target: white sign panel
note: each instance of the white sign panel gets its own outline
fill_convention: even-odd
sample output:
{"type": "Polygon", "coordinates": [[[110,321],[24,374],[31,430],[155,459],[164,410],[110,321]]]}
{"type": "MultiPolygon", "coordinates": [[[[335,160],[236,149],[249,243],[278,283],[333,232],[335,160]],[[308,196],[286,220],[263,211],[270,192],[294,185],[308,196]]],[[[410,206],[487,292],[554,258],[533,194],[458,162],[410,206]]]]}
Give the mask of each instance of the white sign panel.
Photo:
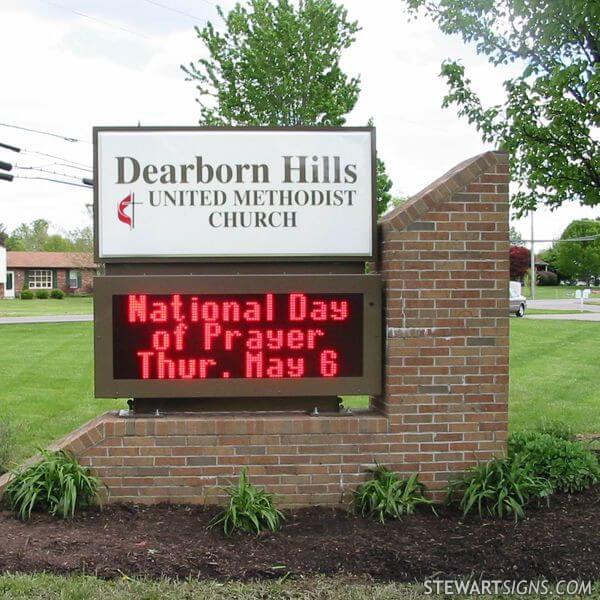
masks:
{"type": "Polygon", "coordinates": [[[144,258],[318,258],[366,259],[372,256],[374,240],[374,183],[373,130],[369,128],[347,128],[331,130],[269,129],[135,128],[96,128],[94,132],[96,185],[97,253],[99,259],[144,258]]]}

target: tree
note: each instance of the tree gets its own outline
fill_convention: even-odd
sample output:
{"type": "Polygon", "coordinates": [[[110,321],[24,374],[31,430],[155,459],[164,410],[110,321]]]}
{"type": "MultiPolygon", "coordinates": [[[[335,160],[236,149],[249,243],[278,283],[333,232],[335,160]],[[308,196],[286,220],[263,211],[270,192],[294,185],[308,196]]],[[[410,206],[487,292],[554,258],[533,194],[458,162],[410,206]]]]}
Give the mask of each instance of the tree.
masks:
{"type": "Polygon", "coordinates": [[[225,32],[218,32],[210,22],[196,32],[208,51],[209,57],[182,67],[189,79],[197,81],[202,123],[208,125],[288,126],[299,125],[337,126],[345,123],[345,115],[353,109],[360,91],[359,77],[348,77],[340,67],[341,52],[351,45],[359,28],[357,22],[348,20],[347,11],[332,0],[300,0],[297,7],[291,0],[248,0],[245,5],[237,4],[226,16],[221,8],[217,9],[226,26],[225,32]]]}
{"type": "Polygon", "coordinates": [[[83,228],[70,231],[67,236],[72,245],[72,250],[78,252],[93,252],[93,231],[91,226],[87,226],[83,228]]]}
{"type": "Polygon", "coordinates": [[[519,231],[513,226],[510,227],[509,236],[511,244],[515,245],[519,245],[523,244],[523,239],[519,231]]]}
{"type": "Polygon", "coordinates": [[[530,270],[531,253],[526,247],[514,245],[510,247],[510,276],[511,280],[522,280],[523,276],[530,270]]]}
{"type": "Polygon", "coordinates": [[[8,231],[6,230],[6,226],[2,223],[0,223],[0,246],[6,247],[4,246],[6,246],[9,235],[8,231]]]}
{"type": "MultiPolygon", "coordinates": [[[[600,277],[600,237],[589,241],[567,241],[556,244],[556,264],[559,272],[567,278],[581,280],[588,282],[594,277],[600,277]]],[[[562,234],[561,239],[566,239],[590,236],[600,236],[600,220],[581,219],[571,222],[562,234]]]]}
{"type": "Polygon", "coordinates": [[[43,219],[36,219],[29,224],[25,223],[22,224],[14,230],[8,240],[7,249],[12,250],[35,251],[43,251],[45,243],[47,242],[49,235],[48,231],[50,226],[49,222],[43,219]]]}
{"type": "Polygon", "coordinates": [[[513,64],[521,73],[503,82],[508,96],[503,104],[485,108],[465,74],[465,68],[456,61],[446,61],[441,68],[450,90],[443,100],[443,107],[454,105],[480,132],[484,141],[498,144],[509,152],[511,177],[521,185],[511,200],[519,217],[541,204],[554,208],[569,200],[576,200],[585,205],[594,206],[600,203],[600,149],[598,131],[600,118],[600,1],[584,0],[404,0],[415,15],[422,8],[436,22],[445,34],[460,34],[464,41],[475,43],[478,53],[486,55],[492,66],[513,64]]]}

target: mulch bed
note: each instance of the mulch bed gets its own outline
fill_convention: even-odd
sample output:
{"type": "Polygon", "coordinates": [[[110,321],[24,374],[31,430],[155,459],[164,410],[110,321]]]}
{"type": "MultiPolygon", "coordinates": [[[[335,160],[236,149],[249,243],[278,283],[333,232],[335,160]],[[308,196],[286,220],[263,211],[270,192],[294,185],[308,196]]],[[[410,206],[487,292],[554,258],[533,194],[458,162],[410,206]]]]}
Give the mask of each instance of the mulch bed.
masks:
{"type": "Polygon", "coordinates": [[[454,510],[442,507],[438,517],[427,511],[384,526],[331,508],[309,508],[288,513],[284,528],[278,533],[224,538],[219,530],[207,530],[207,524],[215,513],[215,508],[176,506],[135,507],[129,506],[109,506],[101,510],[89,510],[66,522],[38,514],[28,523],[22,523],[7,512],[0,512],[0,572],[40,572],[96,574],[103,577],[133,576],[246,580],[317,574],[349,574],[382,580],[413,581],[432,576],[447,578],[473,575],[493,579],[600,579],[600,486],[575,496],[555,496],[550,507],[530,510],[527,519],[517,524],[510,520],[463,518],[454,510]]]}

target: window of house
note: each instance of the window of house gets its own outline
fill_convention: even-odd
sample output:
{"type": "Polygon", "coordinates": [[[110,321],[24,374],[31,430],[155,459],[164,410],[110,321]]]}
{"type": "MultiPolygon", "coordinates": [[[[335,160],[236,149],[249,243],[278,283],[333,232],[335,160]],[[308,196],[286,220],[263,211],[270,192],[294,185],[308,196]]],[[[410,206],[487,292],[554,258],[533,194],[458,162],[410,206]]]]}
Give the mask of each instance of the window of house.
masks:
{"type": "Polygon", "coordinates": [[[28,287],[31,289],[51,289],[53,286],[53,278],[51,270],[30,270],[28,277],[28,287]]]}
{"type": "Polygon", "coordinates": [[[76,289],[80,287],[80,275],[79,271],[75,270],[70,270],[69,273],[69,288],[72,289],[76,289]]]}

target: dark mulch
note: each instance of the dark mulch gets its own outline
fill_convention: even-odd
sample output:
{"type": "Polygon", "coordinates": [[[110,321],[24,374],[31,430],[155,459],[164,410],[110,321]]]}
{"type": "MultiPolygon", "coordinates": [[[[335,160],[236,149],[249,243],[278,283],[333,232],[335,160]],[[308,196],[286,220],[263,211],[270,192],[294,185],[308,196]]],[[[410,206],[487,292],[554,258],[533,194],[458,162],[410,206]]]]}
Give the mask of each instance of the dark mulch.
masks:
{"type": "Polygon", "coordinates": [[[109,577],[128,575],[208,578],[217,580],[274,578],[287,574],[294,575],[351,573],[383,580],[409,581],[420,580],[432,575],[448,578],[473,574],[492,579],[600,579],[600,486],[581,495],[554,497],[550,507],[529,511],[527,519],[517,524],[512,521],[462,519],[453,509],[441,508],[438,517],[427,512],[384,525],[350,515],[341,510],[322,508],[303,509],[289,513],[283,529],[275,534],[224,538],[218,530],[207,530],[208,521],[216,513],[214,508],[164,506],[152,507],[110,506],[101,511],[90,510],[65,523],[39,514],[28,523],[22,523],[6,512],[0,512],[0,572],[23,572],[86,573],[109,577]]]}

